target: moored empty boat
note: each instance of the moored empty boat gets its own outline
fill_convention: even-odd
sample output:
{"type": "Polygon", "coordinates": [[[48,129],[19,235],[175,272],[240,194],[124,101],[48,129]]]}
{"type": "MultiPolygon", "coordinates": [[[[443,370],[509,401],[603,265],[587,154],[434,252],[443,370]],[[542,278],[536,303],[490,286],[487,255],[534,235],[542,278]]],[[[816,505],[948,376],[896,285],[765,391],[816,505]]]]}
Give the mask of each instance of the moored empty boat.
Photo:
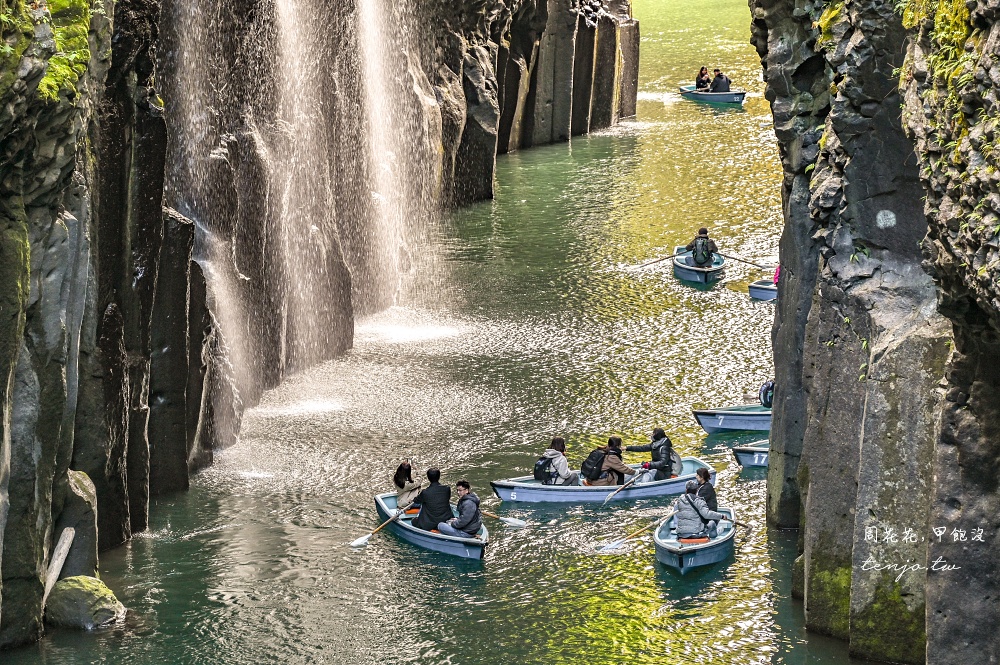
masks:
{"type": "Polygon", "coordinates": [[[680,85],[679,91],[683,98],[692,100],[718,104],[737,104],[742,105],[746,95],[746,91],[716,92],[710,92],[703,90],[697,90],[695,85],[680,85]]]}
{"type": "Polygon", "coordinates": [[[777,286],[771,278],[764,278],[751,283],[748,287],[749,294],[751,298],[765,301],[777,299],[778,295],[777,286]]]}
{"type": "Polygon", "coordinates": [[[682,245],[674,248],[673,269],[674,276],[685,281],[707,284],[720,280],[724,277],[725,259],[721,254],[714,253],[712,263],[704,266],[695,265],[693,261],[693,252],[685,249],[682,245]]]}
{"type": "MultiPolygon", "coordinates": [[[[735,525],[731,522],[723,521],[719,523],[716,538],[686,539],[678,539],[674,526],[676,518],[671,518],[654,532],[654,541],[657,560],[664,565],[674,569],[683,574],[693,568],[705,566],[723,561],[733,554],[735,547],[735,525]]],[[[736,519],[733,508],[719,507],[718,512],[726,515],[731,519],[736,519]]]]}
{"type": "Polygon", "coordinates": [[[758,445],[756,446],[737,446],[732,449],[737,462],[742,466],[747,468],[752,467],[768,467],[769,445],[758,445]]]}
{"type": "Polygon", "coordinates": [[[696,420],[703,429],[710,434],[714,433],[732,431],[769,431],[771,426],[772,410],[759,404],[747,404],[705,409],[694,409],[693,413],[696,420]]]}
{"type": "MultiPolygon", "coordinates": [[[[485,525],[481,527],[476,537],[462,538],[450,536],[431,531],[426,531],[412,525],[415,513],[402,516],[386,527],[403,540],[426,549],[451,555],[473,559],[482,559],[489,540],[489,534],[485,525]]],[[[396,493],[386,493],[375,496],[376,509],[382,522],[393,517],[397,513],[396,493]]],[[[453,513],[458,516],[457,509],[452,505],[453,513]]]]}
{"type": "MultiPolygon", "coordinates": [[[[538,502],[602,502],[620,486],[556,485],[544,485],[529,475],[502,480],[492,481],[491,486],[498,497],[505,501],[538,502]]],[[[681,472],[676,477],[652,482],[635,484],[617,493],[612,500],[627,500],[680,494],[684,492],[686,481],[695,479],[697,468],[708,468],[714,483],[716,472],[709,464],[696,457],[683,457],[681,472]]],[[[640,464],[630,464],[631,468],[640,469],[640,464]]]]}

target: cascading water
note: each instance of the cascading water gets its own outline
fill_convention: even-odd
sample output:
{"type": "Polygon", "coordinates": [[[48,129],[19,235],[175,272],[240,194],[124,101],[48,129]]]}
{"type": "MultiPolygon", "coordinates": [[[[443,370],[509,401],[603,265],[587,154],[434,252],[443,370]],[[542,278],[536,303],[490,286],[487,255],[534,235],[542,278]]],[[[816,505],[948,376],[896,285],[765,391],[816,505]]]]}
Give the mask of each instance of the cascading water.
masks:
{"type": "Polygon", "coordinates": [[[415,236],[435,214],[439,200],[441,120],[432,88],[412,54],[408,12],[384,0],[361,0],[316,8],[301,0],[199,0],[184,2],[167,2],[165,86],[171,130],[171,162],[167,203],[195,221],[199,230],[197,254],[208,276],[212,308],[228,344],[241,386],[252,403],[260,389],[275,385],[288,373],[336,355],[352,344],[354,314],[376,311],[394,302],[415,236]]]}

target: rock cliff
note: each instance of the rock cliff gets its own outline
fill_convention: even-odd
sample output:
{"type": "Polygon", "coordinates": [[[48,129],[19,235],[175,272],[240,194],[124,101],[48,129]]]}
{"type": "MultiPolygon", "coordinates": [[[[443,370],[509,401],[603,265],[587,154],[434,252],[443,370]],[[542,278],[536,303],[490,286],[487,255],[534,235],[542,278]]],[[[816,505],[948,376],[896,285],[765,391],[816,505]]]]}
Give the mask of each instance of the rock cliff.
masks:
{"type": "Polygon", "coordinates": [[[997,655],[990,628],[998,620],[990,591],[997,567],[985,560],[995,533],[996,401],[988,368],[994,356],[998,309],[995,278],[997,177],[991,164],[997,60],[989,39],[996,9],[970,2],[912,2],[751,0],[754,43],[760,55],[781,149],[786,225],[780,247],[782,272],[773,340],[777,380],[769,487],[768,518],[781,527],[802,527],[797,577],[809,628],[849,640],[854,655],[897,662],[993,662],[997,655]],[[897,576],[901,566],[918,566],[897,576]]]}
{"type": "Polygon", "coordinates": [[[428,217],[439,202],[458,204],[492,197],[495,154],[567,139],[635,114],[639,31],[626,0],[433,0],[416,16],[391,8],[383,52],[372,54],[361,34],[373,22],[357,17],[362,0],[315,5],[293,0],[215,0],[194,11],[182,0],[0,0],[0,465],[0,649],[34,640],[42,634],[41,606],[45,573],[59,529],[72,523],[78,531],[67,574],[91,574],[96,550],[118,546],[146,527],[150,495],[186,489],[191,472],[211,462],[213,450],[236,441],[243,408],[289,372],[342,352],[352,344],[354,316],[386,303],[395,277],[379,271],[387,259],[375,250],[386,207],[398,218],[428,217]],[[392,154],[412,154],[420,170],[398,170],[387,184],[379,159],[392,154]],[[387,118],[362,100],[373,92],[408,112],[387,118]],[[374,148],[387,125],[398,144],[374,148]]]}

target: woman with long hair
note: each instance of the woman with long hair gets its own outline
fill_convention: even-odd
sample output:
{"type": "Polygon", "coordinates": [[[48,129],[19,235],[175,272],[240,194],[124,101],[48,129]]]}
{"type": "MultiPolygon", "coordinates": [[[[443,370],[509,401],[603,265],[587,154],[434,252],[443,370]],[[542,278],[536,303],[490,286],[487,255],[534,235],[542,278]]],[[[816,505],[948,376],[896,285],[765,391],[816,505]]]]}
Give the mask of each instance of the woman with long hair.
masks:
{"type": "Polygon", "coordinates": [[[420,492],[421,484],[412,480],[412,467],[407,459],[398,466],[393,478],[393,483],[396,489],[397,495],[397,506],[402,507],[412,503],[413,501],[420,492]]]}

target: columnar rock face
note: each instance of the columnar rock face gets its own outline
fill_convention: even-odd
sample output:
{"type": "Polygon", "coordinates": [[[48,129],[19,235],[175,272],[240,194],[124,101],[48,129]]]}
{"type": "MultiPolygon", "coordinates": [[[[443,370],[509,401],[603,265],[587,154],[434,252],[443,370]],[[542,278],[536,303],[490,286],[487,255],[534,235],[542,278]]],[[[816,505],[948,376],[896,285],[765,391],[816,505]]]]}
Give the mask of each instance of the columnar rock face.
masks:
{"type": "Polygon", "coordinates": [[[922,210],[918,161],[902,128],[896,74],[902,65],[906,32],[892,4],[859,0],[812,3],[752,1],[754,43],[761,56],[785,173],[783,188],[786,224],[780,247],[782,269],[773,339],[777,384],[769,477],[768,518],[782,526],[802,528],[801,585],[809,628],[849,640],[853,654],[901,662],[922,662],[933,610],[931,576],[920,569],[892,576],[878,565],[930,564],[934,498],[941,471],[937,424],[946,401],[939,387],[951,349],[952,325],[937,309],[938,286],[922,266],[921,239],[935,227],[922,210]]]}
{"type": "Polygon", "coordinates": [[[431,216],[435,203],[459,203],[491,197],[496,153],[570,139],[577,105],[589,131],[635,113],[639,29],[626,0],[469,0],[420,3],[421,13],[387,2],[386,49],[372,55],[353,0],[319,6],[299,0],[207,0],[194,12],[181,0],[0,0],[0,140],[0,649],[39,638],[44,575],[59,531],[73,525],[78,535],[64,575],[93,575],[98,550],[120,545],[147,526],[150,496],[187,488],[191,472],[211,462],[213,449],[236,442],[243,408],[288,373],[343,352],[352,344],[354,316],[385,305],[397,276],[378,272],[387,259],[373,250],[381,230],[374,218],[431,216]],[[373,149],[378,111],[363,100],[373,89],[393,98],[406,116],[389,118],[395,144],[373,149]],[[409,155],[424,170],[384,182],[381,159],[392,153],[409,155]],[[577,59],[592,63],[586,73],[573,70],[577,59]],[[580,48],[580,30],[594,37],[580,48]],[[380,67],[370,67],[373,55],[385,57],[380,67]]]}

